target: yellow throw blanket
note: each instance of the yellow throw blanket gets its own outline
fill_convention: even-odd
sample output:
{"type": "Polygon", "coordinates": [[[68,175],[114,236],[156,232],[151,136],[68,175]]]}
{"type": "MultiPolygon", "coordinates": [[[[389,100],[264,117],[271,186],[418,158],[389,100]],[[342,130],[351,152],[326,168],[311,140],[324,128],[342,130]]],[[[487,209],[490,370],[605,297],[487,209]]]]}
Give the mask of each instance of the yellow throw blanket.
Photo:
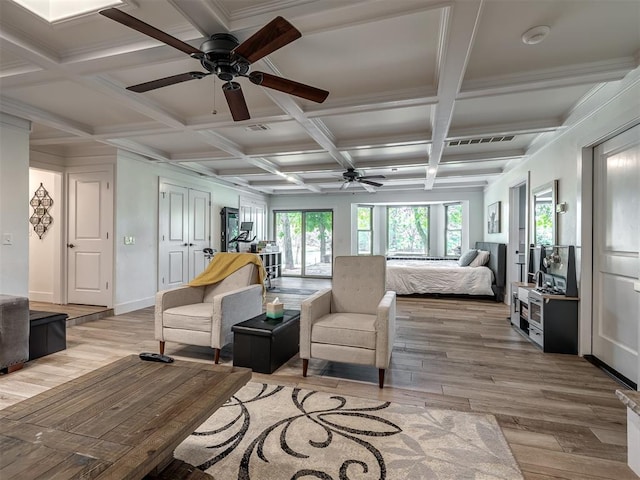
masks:
{"type": "Polygon", "coordinates": [[[263,287],[263,295],[265,291],[264,281],[266,276],[266,272],[261,259],[258,255],[250,253],[240,253],[223,252],[217,253],[204,271],[190,282],[188,286],[202,286],[217,283],[244,266],[252,263],[258,267],[259,276],[259,280],[263,287]]]}

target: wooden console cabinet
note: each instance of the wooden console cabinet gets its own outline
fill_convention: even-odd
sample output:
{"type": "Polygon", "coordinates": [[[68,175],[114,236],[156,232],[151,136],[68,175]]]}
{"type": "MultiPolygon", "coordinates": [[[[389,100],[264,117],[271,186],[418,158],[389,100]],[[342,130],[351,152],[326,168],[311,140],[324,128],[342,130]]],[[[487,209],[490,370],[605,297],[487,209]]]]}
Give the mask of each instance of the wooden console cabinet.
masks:
{"type": "Polygon", "coordinates": [[[561,295],[541,294],[535,291],[532,284],[519,284],[513,283],[512,288],[512,307],[511,324],[545,352],[550,353],[578,354],[578,304],[579,298],[561,295]]]}

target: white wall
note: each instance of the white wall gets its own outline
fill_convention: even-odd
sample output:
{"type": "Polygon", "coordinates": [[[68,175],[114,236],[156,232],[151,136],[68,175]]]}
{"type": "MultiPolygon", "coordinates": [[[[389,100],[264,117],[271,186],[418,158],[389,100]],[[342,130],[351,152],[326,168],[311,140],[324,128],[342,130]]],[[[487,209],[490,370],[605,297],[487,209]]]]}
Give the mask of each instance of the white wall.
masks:
{"type": "MultiPolygon", "coordinates": [[[[451,191],[441,192],[419,191],[402,192],[352,193],[325,195],[308,194],[304,195],[287,195],[273,196],[270,201],[270,211],[269,226],[273,229],[273,211],[285,209],[316,209],[321,208],[333,210],[334,229],[333,236],[333,252],[334,256],[351,254],[357,252],[355,236],[355,230],[351,229],[352,221],[355,217],[353,206],[357,204],[375,205],[380,204],[413,204],[417,203],[462,201],[469,205],[467,214],[469,236],[467,245],[463,237],[463,251],[466,246],[483,240],[482,227],[482,217],[483,193],[479,191],[451,191]]],[[[374,213],[374,229],[384,230],[384,215],[374,213]]],[[[381,243],[377,240],[374,244],[375,249],[382,249],[381,243]]],[[[384,254],[384,251],[373,251],[377,254],[384,254]]]]}
{"type": "Polygon", "coordinates": [[[4,113],[0,113],[0,294],[9,294],[27,297],[29,288],[28,282],[29,240],[28,236],[29,200],[28,194],[29,182],[29,144],[30,122],[4,113]]]}
{"type": "MultiPolygon", "coordinates": [[[[508,228],[509,188],[531,172],[530,190],[558,178],[558,202],[567,202],[568,208],[566,214],[558,215],[557,230],[557,244],[576,245],[578,260],[578,279],[580,291],[580,354],[590,353],[591,335],[591,208],[591,183],[589,173],[592,161],[583,159],[583,148],[588,147],[586,151],[610,137],[640,121],[640,69],[636,69],[623,80],[602,86],[580,105],[567,119],[565,128],[553,134],[546,134],[552,142],[540,147],[533,146],[526,159],[489,186],[485,192],[484,207],[496,201],[502,202],[503,233],[493,236],[485,234],[487,241],[500,241],[508,243],[508,228]]],[[[513,258],[513,252],[509,252],[508,258],[513,258]]],[[[629,219],[636,222],[640,219],[629,219]]]]}
{"type": "MultiPolygon", "coordinates": [[[[48,192],[53,201],[52,206],[47,210],[53,221],[40,239],[30,225],[29,230],[29,299],[33,301],[60,303],[60,269],[63,227],[64,203],[62,196],[62,176],[58,173],[31,168],[29,176],[29,194],[31,199],[41,183],[48,192]]],[[[33,214],[34,210],[30,206],[29,215],[33,214]]]]}
{"type": "Polygon", "coordinates": [[[160,178],[182,185],[211,193],[212,202],[211,215],[211,235],[213,248],[220,249],[220,209],[225,206],[238,207],[241,191],[218,184],[206,179],[193,176],[167,165],[150,163],[137,155],[118,150],[116,171],[115,260],[115,290],[114,307],[115,313],[119,314],[153,305],[158,283],[158,191],[160,178]],[[135,236],[135,244],[124,245],[124,236],[135,236]]]}

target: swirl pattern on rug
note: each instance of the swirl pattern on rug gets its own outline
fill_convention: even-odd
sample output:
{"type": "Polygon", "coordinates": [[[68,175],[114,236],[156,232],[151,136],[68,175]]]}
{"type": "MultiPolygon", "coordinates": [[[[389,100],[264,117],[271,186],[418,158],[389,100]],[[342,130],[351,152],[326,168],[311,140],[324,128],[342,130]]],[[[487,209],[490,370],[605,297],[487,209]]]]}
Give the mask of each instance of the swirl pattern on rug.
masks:
{"type": "Polygon", "coordinates": [[[176,449],[175,456],[220,479],[256,480],[307,479],[337,480],[451,478],[522,479],[521,473],[493,416],[407,406],[327,393],[273,385],[249,383],[233,397],[176,449]]]}

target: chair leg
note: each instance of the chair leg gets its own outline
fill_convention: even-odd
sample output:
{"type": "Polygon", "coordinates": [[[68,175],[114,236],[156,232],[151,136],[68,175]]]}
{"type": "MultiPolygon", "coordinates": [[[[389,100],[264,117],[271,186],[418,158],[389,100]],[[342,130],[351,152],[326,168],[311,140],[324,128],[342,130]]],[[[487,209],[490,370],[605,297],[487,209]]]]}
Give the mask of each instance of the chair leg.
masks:
{"type": "Polygon", "coordinates": [[[220,350],[219,348],[215,348],[214,351],[214,363],[217,364],[219,363],[220,354],[220,350]]]}
{"type": "Polygon", "coordinates": [[[383,388],[384,384],[385,369],[379,369],[379,388],[383,388]]]}
{"type": "Polygon", "coordinates": [[[160,354],[164,354],[165,347],[165,343],[164,341],[160,341],[159,344],[159,350],[160,354]]]}
{"type": "Polygon", "coordinates": [[[303,359],[303,377],[307,377],[307,373],[308,365],[309,360],[307,359],[303,359]]]}
{"type": "Polygon", "coordinates": [[[7,373],[11,373],[22,369],[24,365],[24,363],[18,363],[7,367],[7,373]]]}

